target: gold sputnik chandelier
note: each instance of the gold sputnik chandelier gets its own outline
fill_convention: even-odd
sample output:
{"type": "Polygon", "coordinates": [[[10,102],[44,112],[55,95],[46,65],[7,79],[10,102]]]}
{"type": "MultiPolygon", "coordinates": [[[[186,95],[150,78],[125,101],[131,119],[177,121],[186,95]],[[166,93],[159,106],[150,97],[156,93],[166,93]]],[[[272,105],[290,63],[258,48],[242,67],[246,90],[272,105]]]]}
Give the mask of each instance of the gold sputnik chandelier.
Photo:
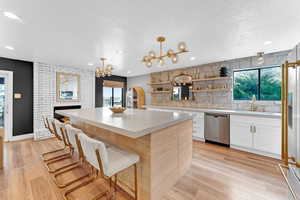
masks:
{"type": "Polygon", "coordinates": [[[104,62],[108,59],[104,58],[100,58],[100,59],[102,63],[102,67],[97,68],[95,73],[97,78],[101,77],[110,76],[112,75],[113,66],[110,64],[109,64],[105,66],[105,63],[104,62]]]}
{"type": "Polygon", "coordinates": [[[177,52],[173,51],[175,50],[169,49],[166,54],[163,54],[163,49],[162,43],[165,42],[166,38],[162,36],[161,36],[157,38],[157,42],[161,43],[160,44],[160,51],[159,56],[156,56],[156,54],[154,51],[150,51],[147,56],[144,56],[142,62],[144,62],[146,66],[150,68],[153,65],[154,61],[158,61],[156,62],[161,66],[163,66],[165,63],[165,59],[166,57],[170,58],[173,64],[177,63],[178,61],[178,54],[180,54],[188,52],[187,47],[185,42],[179,42],[178,45],[178,50],[177,52]]]}

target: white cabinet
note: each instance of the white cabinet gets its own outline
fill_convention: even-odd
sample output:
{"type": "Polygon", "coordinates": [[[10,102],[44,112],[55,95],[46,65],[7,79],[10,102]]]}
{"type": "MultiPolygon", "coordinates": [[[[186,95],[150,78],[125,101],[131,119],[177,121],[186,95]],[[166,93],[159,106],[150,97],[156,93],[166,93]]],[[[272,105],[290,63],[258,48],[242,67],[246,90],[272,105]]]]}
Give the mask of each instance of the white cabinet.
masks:
{"type": "Polygon", "coordinates": [[[280,122],[279,120],[278,124],[264,124],[258,124],[255,126],[256,130],[253,135],[254,135],[253,145],[254,149],[261,151],[272,153],[279,155],[281,154],[281,133],[280,122]]]}
{"type": "Polygon", "coordinates": [[[193,135],[194,139],[204,140],[204,113],[200,112],[192,112],[193,118],[193,135]]]}
{"type": "Polygon", "coordinates": [[[279,157],[281,152],[281,120],[279,119],[263,117],[253,117],[247,116],[231,115],[230,130],[231,128],[230,135],[230,147],[249,151],[255,153],[261,154],[266,156],[279,157]]]}
{"type": "Polygon", "coordinates": [[[253,136],[251,132],[252,128],[252,123],[236,121],[233,120],[235,120],[235,116],[231,116],[230,135],[230,144],[244,147],[251,148],[253,143],[252,138],[253,136]]]}

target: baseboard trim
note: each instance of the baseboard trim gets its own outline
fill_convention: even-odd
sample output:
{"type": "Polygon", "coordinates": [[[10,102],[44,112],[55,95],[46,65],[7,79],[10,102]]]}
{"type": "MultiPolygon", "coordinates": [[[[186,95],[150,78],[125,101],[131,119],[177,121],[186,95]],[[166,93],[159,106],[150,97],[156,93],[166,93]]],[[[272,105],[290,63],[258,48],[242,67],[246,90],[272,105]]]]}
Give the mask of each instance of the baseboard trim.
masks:
{"type": "Polygon", "coordinates": [[[201,138],[193,136],[193,140],[205,142],[205,139],[203,138],[201,138]]]}
{"type": "Polygon", "coordinates": [[[281,156],[276,154],[266,152],[260,151],[253,149],[251,149],[247,148],[234,145],[230,145],[230,149],[231,148],[239,150],[244,151],[251,153],[260,155],[273,158],[277,159],[281,159],[281,156]]]}
{"type": "Polygon", "coordinates": [[[12,136],[9,140],[9,142],[16,141],[25,140],[26,139],[30,139],[34,137],[34,134],[32,133],[28,134],[25,134],[17,136],[12,136]]]}

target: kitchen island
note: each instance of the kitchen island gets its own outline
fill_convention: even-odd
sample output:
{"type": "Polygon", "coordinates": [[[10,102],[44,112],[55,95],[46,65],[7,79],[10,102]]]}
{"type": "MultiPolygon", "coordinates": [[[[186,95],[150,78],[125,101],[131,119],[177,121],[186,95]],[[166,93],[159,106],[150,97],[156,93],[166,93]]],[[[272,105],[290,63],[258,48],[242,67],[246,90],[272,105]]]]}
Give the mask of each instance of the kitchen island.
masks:
{"type": "MultiPolygon", "coordinates": [[[[138,164],[138,199],[143,200],[159,200],[178,180],[190,168],[192,157],[192,116],[188,114],[173,112],[167,112],[132,109],[127,109],[123,114],[115,114],[106,108],[94,108],[92,109],[64,110],[56,111],[57,114],[70,118],[72,125],[83,130],[87,135],[111,144],[128,151],[136,153],[140,156],[140,161],[138,164]]],[[[121,187],[129,193],[132,193],[133,183],[133,168],[123,172],[118,176],[121,187]]]]}

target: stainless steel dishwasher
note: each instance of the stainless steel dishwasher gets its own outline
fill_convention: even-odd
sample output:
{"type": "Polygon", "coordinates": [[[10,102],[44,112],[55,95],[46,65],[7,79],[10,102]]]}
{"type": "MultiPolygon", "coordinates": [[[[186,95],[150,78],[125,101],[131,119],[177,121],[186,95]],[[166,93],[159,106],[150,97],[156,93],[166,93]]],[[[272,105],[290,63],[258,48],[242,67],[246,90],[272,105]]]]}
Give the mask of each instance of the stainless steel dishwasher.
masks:
{"type": "Polygon", "coordinates": [[[230,143],[230,115],[225,114],[211,113],[205,113],[205,123],[204,132],[205,140],[208,141],[215,142],[227,145],[231,144],[230,143]]]}

